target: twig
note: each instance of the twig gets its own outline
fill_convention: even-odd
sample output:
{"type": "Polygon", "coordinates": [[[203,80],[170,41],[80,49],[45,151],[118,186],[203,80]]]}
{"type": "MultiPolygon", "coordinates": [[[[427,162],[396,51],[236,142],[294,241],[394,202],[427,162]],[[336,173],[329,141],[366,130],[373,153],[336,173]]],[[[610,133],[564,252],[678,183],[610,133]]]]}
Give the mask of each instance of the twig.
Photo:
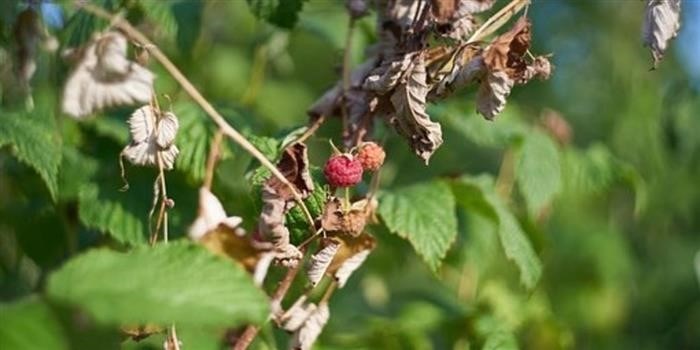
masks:
{"type": "MultiPolygon", "coordinates": [[[[273,314],[276,310],[281,308],[280,305],[290,288],[293,282],[301,268],[302,264],[300,261],[296,267],[289,269],[273,294],[271,302],[273,314]]],[[[248,325],[241,334],[232,348],[234,350],[242,350],[247,349],[254,339],[261,328],[255,325],[248,325]]]]}
{"type": "Polygon", "coordinates": [[[208,156],[207,160],[204,180],[203,185],[206,188],[210,190],[212,185],[216,164],[220,156],[220,147],[223,137],[223,133],[219,128],[216,132],[212,139],[208,156]]]}
{"type": "Polygon", "coordinates": [[[475,31],[467,41],[466,45],[480,40],[496,31],[510,19],[514,15],[530,3],[530,0],[513,0],[491,17],[481,26],[475,31]]]}
{"type": "Polygon", "coordinates": [[[325,121],[326,119],[326,115],[322,115],[312,121],[307,129],[295,142],[301,143],[305,142],[308,138],[312,136],[325,121]]]}
{"type": "MultiPolygon", "coordinates": [[[[118,20],[114,25],[138,43],[147,49],[152,55],[169,73],[182,87],[185,91],[206,113],[217,125],[223,133],[234,141],[255,158],[277,178],[282,183],[289,188],[295,200],[302,209],[310,227],[313,227],[313,219],[300,194],[294,186],[277,168],[272,162],[232,126],[226,122],[225,118],[205,99],[197,89],[180,71],[159,48],[154,44],[143,34],[125,20],[118,20]]],[[[99,7],[88,3],[81,2],[77,2],[76,6],[98,17],[108,20],[112,17],[110,13],[99,7]]]]}
{"type": "Polygon", "coordinates": [[[342,103],[341,107],[342,119],[342,134],[344,142],[349,137],[349,133],[348,126],[349,126],[348,103],[347,94],[350,88],[350,71],[352,47],[352,43],[355,24],[355,19],[351,16],[349,20],[348,29],[346,37],[344,54],[343,56],[342,79],[342,103]]]}

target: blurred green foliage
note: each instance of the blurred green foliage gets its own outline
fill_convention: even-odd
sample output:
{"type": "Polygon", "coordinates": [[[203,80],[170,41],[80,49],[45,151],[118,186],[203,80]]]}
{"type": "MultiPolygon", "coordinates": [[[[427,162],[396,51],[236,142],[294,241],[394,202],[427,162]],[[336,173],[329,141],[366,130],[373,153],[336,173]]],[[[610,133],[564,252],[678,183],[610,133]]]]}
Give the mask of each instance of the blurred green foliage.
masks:
{"type": "MultiPolygon", "coordinates": [[[[537,1],[528,9],[534,28],[533,50],[554,53],[555,73],[550,81],[532,83],[514,91],[504,113],[489,123],[474,113],[473,91],[465,91],[429,109],[432,117],[443,125],[445,142],[427,168],[387,126],[377,124],[376,139],[384,141],[389,159],[381,172],[380,223],[370,228],[379,243],[364,265],[331,300],[331,318],[316,346],[320,349],[362,348],[371,349],[573,349],[690,349],[700,347],[700,295],[697,258],[700,248],[700,94],[671,53],[656,71],[649,71],[650,59],[637,39],[643,12],[643,2],[603,1],[537,1]],[[557,111],[571,126],[574,141],[560,143],[547,132],[541,118],[547,108],[557,111]]],[[[156,334],[138,343],[118,338],[114,324],[156,315],[182,322],[190,312],[195,325],[183,322],[177,331],[186,349],[221,348],[224,329],[197,323],[210,306],[217,326],[227,317],[259,320],[267,306],[250,302],[254,312],[241,307],[234,291],[246,300],[259,300],[258,290],[239,290],[227,276],[242,277],[239,268],[213,260],[185,242],[161,249],[163,254],[151,271],[137,266],[146,239],[155,170],[127,167],[130,190],[122,194],[117,157],[127,138],[127,109],[110,110],[83,124],[59,114],[57,104],[69,67],[57,54],[39,50],[38,69],[32,81],[34,110],[26,113],[25,103],[8,98],[11,86],[1,86],[0,148],[0,349],[162,348],[163,334],[156,334]],[[132,278],[145,294],[163,292],[158,305],[111,292],[132,278]],[[193,255],[200,264],[181,267],[172,278],[160,280],[172,261],[193,255]],[[205,289],[202,304],[185,302],[190,308],[178,309],[178,302],[193,290],[189,283],[205,289]],[[127,303],[118,313],[109,313],[109,298],[127,303]],[[222,290],[206,284],[218,280],[226,281],[222,290]]],[[[141,1],[103,1],[99,3],[109,9],[123,8],[127,18],[148,33],[227,119],[274,160],[283,137],[307,122],[306,108],[337,80],[348,20],[341,2],[323,0],[141,1]]],[[[158,92],[169,96],[182,124],[176,143],[183,151],[168,179],[169,195],[177,201],[170,220],[173,237],[182,237],[196,214],[196,197],[214,127],[161,67],[152,62],[158,92]]],[[[255,165],[243,150],[227,141],[212,187],[229,213],[243,217],[246,229],[253,228],[259,207],[255,165]]],[[[107,24],[62,3],[65,27],[49,29],[65,47],[78,45],[107,24]]],[[[329,120],[308,143],[311,163],[320,166],[329,154],[328,139],[339,140],[340,120],[329,120]]],[[[22,5],[2,5],[0,62],[5,68],[13,56],[12,24],[22,5]]],[[[364,49],[375,40],[373,16],[359,20],[352,47],[353,65],[362,61],[364,49]]],[[[287,337],[267,323],[253,346],[258,349],[285,348],[287,337]]]]}

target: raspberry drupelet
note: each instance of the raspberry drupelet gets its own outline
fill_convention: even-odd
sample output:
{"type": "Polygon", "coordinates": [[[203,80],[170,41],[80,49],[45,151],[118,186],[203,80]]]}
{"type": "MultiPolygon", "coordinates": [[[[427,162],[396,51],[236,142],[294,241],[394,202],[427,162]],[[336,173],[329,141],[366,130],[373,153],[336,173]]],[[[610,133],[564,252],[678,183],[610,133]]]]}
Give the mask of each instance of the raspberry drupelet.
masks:
{"type": "Polygon", "coordinates": [[[359,146],[357,154],[357,158],[361,163],[364,170],[371,171],[375,171],[379,169],[383,164],[386,155],[384,149],[374,142],[365,142],[359,146]]]}

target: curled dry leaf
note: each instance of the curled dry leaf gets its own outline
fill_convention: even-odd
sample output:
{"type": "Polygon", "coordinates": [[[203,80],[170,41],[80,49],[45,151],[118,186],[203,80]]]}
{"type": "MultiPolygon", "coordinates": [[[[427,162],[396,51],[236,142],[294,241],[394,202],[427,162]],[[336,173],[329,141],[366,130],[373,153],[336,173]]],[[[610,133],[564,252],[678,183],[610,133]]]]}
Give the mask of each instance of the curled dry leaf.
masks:
{"type": "Polygon", "coordinates": [[[336,253],[329,267],[327,268],[326,273],[334,278],[337,282],[339,287],[343,287],[351,275],[364,261],[376,245],[376,241],[370,234],[364,233],[356,237],[348,236],[337,236],[341,241],[340,247],[336,253]]]}
{"type": "Polygon", "coordinates": [[[488,10],[495,4],[496,0],[461,0],[459,2],[458,13],[462,13],[471,14],[482,12],[488,10]]]}
{"type": "Polygon", "coordinates": [[[413,62],[405,77],[405,82],[397,87],[391,98],[391,102],[395,110],[395,116],[391,118],[390,122],[400,135],[407,139],[415,153],[427,163],[434,152],[443,143],[441,125],[432,121],[426,111],[426,99],[429,89],[426,81],[427,77],[425,64],[422,56],[418,56],[413,62]]]}
{"type": "MultiPolygon", "coordinates": [[[[285,225],[285,214],[295,205],[294,198],[289,188],[276,178],[272,177],[264,183],[262,190],[262,199],[263,205],[258,225],[258,231],[261,241],[255,243],[258,248],[275,251],[275,260],[285,266],[296,266],[303,256],[299,250],[290,243],[290,234],[288,229],[285,225]]],[[[301,143],[294,143],[285,149],[276,166],[289,182],[293,184],[302,197],[306,198],[315,188],[308,167],[307,147],[301,143]]]]}
{"type": "MultiPolygon", "coordinates": [[[[443,97],[457,89],[465,87],[479,81],[483,77],[487,70],[481,53],[481,49],[476,45],[470,44],[461,49],[454,58],[451,64],[451,69],[446,74],[439,72],[435,74],[436,78],[440,79],[431,92],[431,97],[435,98],[439,98],[443,97]]],[[[446,65],[450,64],[448,61],[446,65]]]]}
{"type": "Polygon", "coordinates": [[[339,242],[332,238],[328,238],[322,242],[322,248],[310,257],[310,264],[307,271],[307,275],[312,285],[316,286],[320,280],[321,280],[340,246],[339,242]]]}
{"type": "Polygon", "coordinates": [[[462,41],[467,40],[469,35],[477,29],[478,23],[473,14],[485,11],[491,8],[496,0],[434,0],[434,13],[437,8],[438,15],[436,15],[437,21],[440,25],[438,29],[441,35],[455,40],[462,41]],[[436,2],[438,6],[435,8],[436,2]]]}
{"type": "Polygon", "coordinates": [[[306,319],[302,327],[299,328],[294,334],[290,348],[296,350],[307,350],[311,348],[328,321],[330,314],[328,304],[324,302],[322,303],[314,310],[310,314],[306,319]]]}
{"type": "Polygon", "coordinates": [[[80,60],[70,75],[63,92],[62,108],[65,113],[79,119],[89,115],[95,111],[110,107],[140,103],[147,103],[152,96],[154,76],[149,70],[126,58],[128,44],[126,38],[117,32],[108,32],[96,36],[81,53],[80,60]]]}
{"type": "Polygon", "coordinates": [[[485,80],[481,84],[477,93],[477,98],[476,103],[478,112],[489,120],[493,120],[495,116],[501,113],[505,107],[508,95],[509,95],[514,83],[506,73],[502,71],[490,72],[485,80]]]}
{"type": "Polygon", "coordinates": [[[653,61],[654,69],[662,59],[668,46],[670,40],[677,36],[680,26],[680,22],[681,0],[647,0],[645,16],[642,31],[642,38],[645,46],[651,50],[653,61]]]}
{"type": "Polygon", "coordinates": [[[448,21],[452,19],[456,12],[459,5],[460,0],[431,0],[431,8],[433,15],[439,23],[443,23],[448,21]]]}
{"type": "Polygon", "coordinates": [[[373,70],[365,80],[363,86],[365,89],[370,90],[382,95],[394,89],[412,62],[414,55],[410,54],[404,54],[393,60],[386,61],[380,66],[373,70]]]}
{"type": "Polygon", "coordinates": [[[288,332],[295,332],[301,328],[312,313],[316,311],[317,305],[313,303],[306,303],[306,297],[302,296],[285,314],[282,318],[282,323],[281,328],[288,332]]]}
{"type": "Polygon", "coordinates": [[[491,72],[498,71],[502,71],[507,73],[511,80],[518,80],[525,71],[528,65],[524,58],[526,53],[529,48],[531,40],[530,22],[525,17],[521,17],[513,26],[510,30],[494,39],[484,51],[483,55],[485,64],[491,72]]]}
{"type": "Polygon", "coordinates": [[[130,144],[125,147],[122,152],[122,156],[129,160],[132,164],[146,166],[158,166],[158,156],[161,160],[164,168],[170,170],[173,168],[175,160],[179,152],[178,148],[173,144],[176,134],[178,126],[177,117],[172,113],[166,113],[159,117],[157,111],[148,104],[134,111],[128,121],[132,140],[130,144]]]}
{"type": "Polygon", "coordinates": [[[325,232],[333,234],[347,234],[353,236],[358,236],[363,232],[371,209],[368,205],[368,201],[365,199],[352,203],[349,209],[345,210],[338,198],[332,198],[327,203],[321,219],[321,225],[325,232]]]}
{"type": "Polygon", "coordinates": [[[194,240],[198,240],[205,236],[206,234],[222,225],[232,230],[236,228],[242,223],[242,218],[235,216],[227,216],[221,203],[215,195],[210,190],[205,187],[201,187],[199,191],[199,200],[198,215],[194,222],[189,229],[189,236],[194,240]]]}
{"type": "Polygon", "coordinates": [[[542,80],[548,79],[551,75],[553,68],[552,64],[549,61],[548,57],[544,56],[539,56],[534,59],[532,63],[528,65],[526,69],[516,83],[520,84],[524,84],[536,77],[542,80]]]}

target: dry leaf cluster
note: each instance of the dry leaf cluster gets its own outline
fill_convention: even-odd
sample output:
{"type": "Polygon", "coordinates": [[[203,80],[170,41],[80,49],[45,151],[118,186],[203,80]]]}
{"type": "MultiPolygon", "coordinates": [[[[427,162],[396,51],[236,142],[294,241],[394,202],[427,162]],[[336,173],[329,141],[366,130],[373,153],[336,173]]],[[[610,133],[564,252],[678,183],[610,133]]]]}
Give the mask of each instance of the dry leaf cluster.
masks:
{"type": "Polygon", "coordinates": [[[648,0],[646,6],[646,11],[642,31],[642,38],[644,43],[651,51],[653,62],[654,69],[662,59],[668,46],[670,40],[676,37],[680,28],[680,22],[681,0],[648,0]]]}
{"type": "Polygon", "coordinates": [[[516,21],[512,28],[489,42],[482,42],[480,38],[494,31],[527,4],[528,0],[514,1],[506,11],[500,12],[481,27],[475,14],[490,9],[495,0],[444,0],[422,1],[403,0],[389,1],[377,1],[379,42],[370,49],[368,59],[351,73],[348,91],[343,91],[341,82],[325,93],[309,110],[311,118],[346,114],[346,146],[355,146],[368,134],[376,118],[383,118],[407,141],[415,153],[427,163],[434,152],[443,143],[441,126],[426,113],[428,103],[445,97],[456,90],[473,85],[477,88],[476,111],[491,120],[502,111],[513,86],[526,83],[535,77],[546,79],[551,73],[552,67],[546,56],[533,56],[529,51],[531,39],[530,22],[523,17],[516,21]],[[480,30],[477,40],[470,37],[480,30]]]}
{"type": "Polygon", "coordinates": [[[150,105],[146,105],[133,112],[128,121],[131,138],[131,143],[124,148],[121,155],[135,165],[162,167],[168,170],[172,169],[179,150],[174,142],[179,125],[178,119],[173,113],[169,112],[162,113],[150,105]]]}

